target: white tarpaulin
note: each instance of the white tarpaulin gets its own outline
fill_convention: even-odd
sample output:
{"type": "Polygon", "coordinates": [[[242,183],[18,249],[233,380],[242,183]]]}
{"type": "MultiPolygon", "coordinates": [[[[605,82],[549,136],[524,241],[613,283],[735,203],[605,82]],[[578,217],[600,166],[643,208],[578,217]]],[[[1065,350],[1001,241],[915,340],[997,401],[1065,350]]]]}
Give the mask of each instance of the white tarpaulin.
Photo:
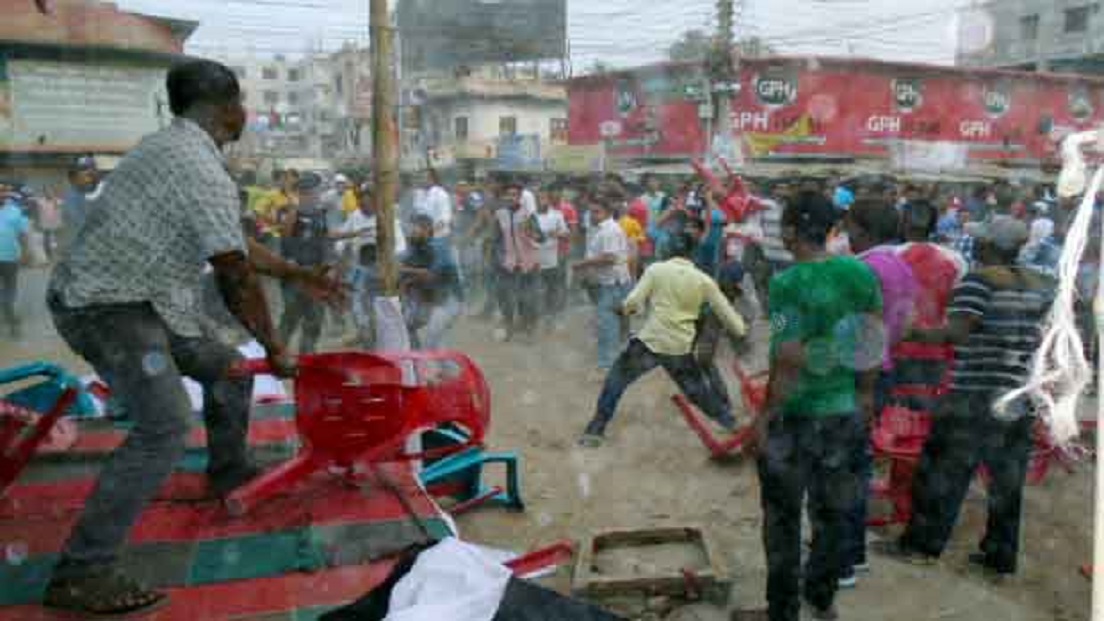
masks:
{"type": "Polygon", "coordinates": [[[495,558],[479,548],[454,538],[448,538],[420,554],[410,572],[397,583],[392,593],[386,621],[491,621],[495,615],[513,573],[495,558]]]}

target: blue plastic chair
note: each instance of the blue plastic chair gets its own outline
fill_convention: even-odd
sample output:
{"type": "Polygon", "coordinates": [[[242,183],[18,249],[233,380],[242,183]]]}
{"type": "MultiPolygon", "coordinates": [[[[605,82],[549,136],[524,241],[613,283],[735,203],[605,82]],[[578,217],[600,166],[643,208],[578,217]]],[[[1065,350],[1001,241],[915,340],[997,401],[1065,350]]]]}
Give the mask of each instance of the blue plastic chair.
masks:
{"type": "Polygon", "coordinates": [[[39,382],[4,395],[0,395],[0,399],[12,404],[32,411],[45,412],[51,409],[65,390],[71,387],[77,389],[78,393],[76,400],[66,413],[68,417],[81,418],[94,417],[97,413],[93,397],[84,387],[79,379],[60,366],[52,363],[36,362],[4,369],[0,369],[0,385],[15,383],[39,377],[44,378],[39,382]]]}
{"type": "MultiPolygon", "coordinates": [[[[473,447],[434,461],[428,461],[419,476],[425,487],[446,484],[458,484],[462,491],[455,498],[459,503],[464,504],[477,501],[498,504],[514,510],[523,510],[519,469],[519,458],[515,452],[487,452],[481,447],[473,447]],[[494,488],[484,485],[482,478],[484,465],[501,464],[505,467],[506,489],[492,495],[494,488]]],[[[464,444],[468,438],[459,430],[452,427],[442,427],[423,433],[424,450],[457,444],[464,444]]]]}

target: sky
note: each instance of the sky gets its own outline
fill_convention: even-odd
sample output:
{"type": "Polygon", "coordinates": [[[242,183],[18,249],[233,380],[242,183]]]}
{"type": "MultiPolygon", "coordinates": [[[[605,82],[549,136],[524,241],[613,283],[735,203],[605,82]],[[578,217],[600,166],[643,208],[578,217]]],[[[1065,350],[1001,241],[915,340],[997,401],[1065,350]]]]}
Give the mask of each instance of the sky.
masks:
{"type": "MultiPolygon", "coordinates": [[[[817,54],[942,63],[954,62],[957,7],[967,0],[787,0],[737,0],[737,35],[759,37],[784,54],[817,54]]],[[[310,49],[333,50],[346,41],[367,42],[369,0],[116,0],[120,8],[199,21],[201,25],[188,44],[188,52],[199,55],[222,55],[250,50],[262,55],[296,55],[310,49]]],[[[598,61],[622,68],[664,60],[668,46],[685,30],[696,28],[712,31],[716,25],[716,0],[602,0],[568,0],[568,36],[572,69],[577,74],[598,61]]]]}

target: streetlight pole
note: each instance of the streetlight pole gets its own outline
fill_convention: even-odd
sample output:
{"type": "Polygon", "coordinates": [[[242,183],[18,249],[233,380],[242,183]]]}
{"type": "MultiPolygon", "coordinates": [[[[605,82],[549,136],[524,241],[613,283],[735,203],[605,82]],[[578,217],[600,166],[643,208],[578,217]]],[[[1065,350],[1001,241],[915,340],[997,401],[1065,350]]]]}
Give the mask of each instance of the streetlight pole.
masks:
{"type": "Polygon", "coordinates": [[[714,42],[712,58],[709,69],[711,86],[709,95],[713,103],[713,120],[707,140],[711,146],[710,152],[716,155],[715,137],[720,137],[723,145],[734,145],[731,118],[732,97],[735,93],[731,86],[738,82],[738,60],[734,53],[733,37],[734,33],[735,0],[717,0],[718,27],[714,42]]]}

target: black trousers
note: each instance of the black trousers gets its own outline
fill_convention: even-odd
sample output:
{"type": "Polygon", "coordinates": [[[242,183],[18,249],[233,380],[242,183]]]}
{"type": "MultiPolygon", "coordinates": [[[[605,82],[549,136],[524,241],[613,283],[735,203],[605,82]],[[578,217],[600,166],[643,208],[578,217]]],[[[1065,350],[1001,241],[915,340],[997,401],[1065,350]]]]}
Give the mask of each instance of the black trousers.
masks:
{"type": "Polygon", "coordinates": [[[565,267],[561,265],[551,269],[542,269],[540,273],[542,296],[542,303],[549,313],[554,315],[562,312],[566,307],[567,284],[565,267]]]}
{"type": "Polygon", "coordinates": [[[18,326],[18,319],[15,308],[17,299],[19,263],[15,262],[0,261],[0,311],[4,320],[13,331],[18,326]]]}
{"type": "Polygon", "coordinates": [[[733,424],[733,418],[727,403],[716,391],[693,355],[672,356],[654,353],[641,340],[633,338],[615,361],[606,378],[597,405],[597,412],[587,427],[587,433],[602,435],[615,414],[620,399],[631,384],[658,366],[662,367],[690,400],[707,415],[723,424],[733,424]]]}
{"type": "Polygon", "coordinates": [[[859,492],[859,482],[852,469],[852,453],[863,428],[856,415],[849,413],[838,416],[814,417],[781,416],[771,421],[766,445],[758,460],[763,518],[763,539],[768,568],[767,595],[769,618],[773,621],[798,621],[801,604],[801,545],[802,508],[806,498],[812,529],[812,546],[804,572],[804,597],[819,609],[831,606],[837,593],[845,513],[854,504],[859,492]]]}
{"type": "MultiPolygon", "coordinates": [[[[716,354],[725,331],[723,326],[715,314],[707,309],[702,315],[697,324],[697,332],[694,344],[694,355],[699,365],[702,369],[713,390],[721,400],[727,409],[731,410],[731,399],[725,382],[716,363],[716,354]]],[[[740,344],[732,340],[733,349],[737,350],[740,344]]]]}
{"type": "Polygon", "coordinates": [[[931,435],[925,445],[913,485],[913,515],[899,543],[906,549],[931,556],[939,556],[946,547],[970,484],[979,465],[986,465],[991,479],[987,491],[988,516],[985,534],[979,545],[987,566],[1001,573],[1015,573],[1017,565],[1024,486],[1032,447],[1034,418],[1027,416],[1011,422],[999,421],[991,413],[994,394],[989,392],[955,392],[948,396],[936,414],[931,435]]]}
{"type": "Polygon", "coordinates": [[[537,308],[540,301],[540,271],[535,269],[528,272],[514,272],[501,270],[499,274],[499,293],[501,309],[508,331],[512,333],[519,332],[530,332],[536,327],[537,319],[537,308]]]}

